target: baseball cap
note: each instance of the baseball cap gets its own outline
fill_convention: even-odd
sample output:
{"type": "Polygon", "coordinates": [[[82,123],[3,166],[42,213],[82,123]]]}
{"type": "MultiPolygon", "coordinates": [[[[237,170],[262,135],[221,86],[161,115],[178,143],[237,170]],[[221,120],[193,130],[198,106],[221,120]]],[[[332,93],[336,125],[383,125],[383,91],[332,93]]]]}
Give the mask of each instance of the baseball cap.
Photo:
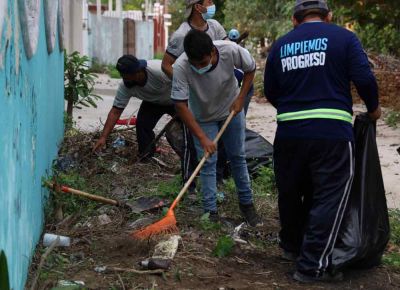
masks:
{"type": "Polygon", "coordinates": [[[186,10],[184,15],[186,19],[187,18],[191,15],[192,11],[193,5],[201,1],[202,0],[186,0],[186,10]]]}
{"type": "Polygon", "coordinates": [[[130,55],[123,55],[123,56],[119,58],[116,65],[116,69],[122,74],[132,74],[136,73],[142,69],[147,67],[147,63],[146,60],[140,60],[135,57],[136,56],[130,55]]]}
{"type": "Polygon", "coordinates": [[[295,8],[294,9],[294,13],[296,13],[304,10],[313,9],[321,9],[329,11],[328,5],[326,0],[296,0],[295,8]]]}

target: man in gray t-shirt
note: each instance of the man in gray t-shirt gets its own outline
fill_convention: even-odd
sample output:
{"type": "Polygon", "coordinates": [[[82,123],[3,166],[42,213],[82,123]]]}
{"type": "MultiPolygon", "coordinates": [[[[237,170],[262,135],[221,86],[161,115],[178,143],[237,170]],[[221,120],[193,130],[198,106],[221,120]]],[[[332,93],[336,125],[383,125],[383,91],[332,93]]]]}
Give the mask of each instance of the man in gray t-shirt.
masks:
{"type": "Polygon", "coordinates": [[[241,212],[250,225],[255,226],[261,222],[254,208],[249,176],[245,156],[245,119],[243,109],[245,98],[252,84],[254,78],[256,66],[254,59],[247,50],[230,41],[212,41],[209,35],[203,31],[192,30],[186,36],[184,42],[185,53],[180,56],[174,66],[171,98],[174,100],[176,109],[179,116],[190,130],[195,138],[195,144],[198,156],[202,156],[206,153],[212,154],[207,160],[200,172],[202,188],[204,210],[214,219],[218,218],[216,199],[217,186],[216,181],[216,167],[217,157],[214,153],[218,147],[212,142],[231,110],[237,114],[232,120],[222,137],[227,155],[231,163],[231,169],[238,193],[241,212]],[[245,73],[241,90],[234,74],[234,67],[241,69],[245,73]]]}
{"type": "Polygon", "coordinates": [[[119,59],[116,67],[122,76],[123,80],[118,89],[113,106],[108,115],[108,117],[101,136],[95,145],[93,151],[101,150],[104,146],[107,138],[113,129],[117,121],[128,104],[131,97],[135,97],[143,101],[140,107],[137,118],[136,127],[139,155],[141,158],[144,153],[148,158],[155,152],[155,144],[146,152],[145,152],[155,137],[153,130],[157,123],[164,114],[175,115],[175,111],[173,103],[170,98],[171,90],[171,81],[161,70],[161,60],[139,60],[135,57],[131,55],[124,55],[119,59]]]}
{"type": "Polygon", "coordinates": [[[216,20],[212,19],[216,11],[216,8],[212,0],[186,0],[186,6],[185,17],[188,21],[183,22],[177,30],[173,34],[170,39],[164,56],[162,62],[162,70],[172,79],[173,70],[172,66],[176,60],[184,51],[183,43],[185,37],[188,32],[194,29],[206,32],[210,36],[212,40],[222,40],[227,38],[226,32],[220,23],[216,20]]]}

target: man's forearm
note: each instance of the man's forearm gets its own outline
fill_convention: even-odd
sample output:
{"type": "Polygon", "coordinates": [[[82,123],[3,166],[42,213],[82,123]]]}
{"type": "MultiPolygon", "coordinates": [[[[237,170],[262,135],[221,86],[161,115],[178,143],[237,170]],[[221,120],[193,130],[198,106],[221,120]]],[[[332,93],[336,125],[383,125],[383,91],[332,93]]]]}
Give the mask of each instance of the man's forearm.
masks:
{"type": "Polygon", "coordinates": [[[174,64],[175,60],[173,57],[166,53],[165,54],[163,58],[161,67],[164,73],[171,79],[173,78],[173,69],[172,65],[174,64]]]}
{"type": "Polygon", "coordinates": [[[123,109],[118,109],[114,107],[110,110],[103,130],[101,137],[107,138],[109,136],[113,129],[117,121],[120,117],[123,111],[123,109]]]}
{"type": "Polygon", "coordinates": [[[247,73],[244,73],[244,75],[241,90],[239,96],[240,97],[244,99],[246,97],[250,90],[254,80],[255,75],[255,71],[247,73]]]}

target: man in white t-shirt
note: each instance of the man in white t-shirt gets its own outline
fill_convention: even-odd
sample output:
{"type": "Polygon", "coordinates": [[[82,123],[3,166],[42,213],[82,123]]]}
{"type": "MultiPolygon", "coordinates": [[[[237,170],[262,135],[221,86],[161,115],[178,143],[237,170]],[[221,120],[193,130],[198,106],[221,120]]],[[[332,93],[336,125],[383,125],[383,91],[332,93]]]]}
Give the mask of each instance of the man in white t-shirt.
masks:
{"type": "Polygon", "coordinates": [[[204,211],[210,213],[211,219],[218,219],[218,213],[216,199],[217,184],[216,179],[216,167],[217,157],[215,153],[217,148],[213,141],[230,112],[234,111],[236,115],[230,123],[222,137],[227,155],[230,161],[232,173],[238,193],[240,210],[248,223],[252,226],[260,225],[261,221],[255,210],[245,156],[245,119],[243,109],[245,99],[254,78],[256,66],[254,59],[247,50],[230,41],[213,41],[207,33],[193,29],[186,36],[184,40],[184,47],[185,53],[181,55],[175,63],[173,68],[172,99],[175,103],[176,110],[179,116],[193,134],[198,157],[202,157],[205,152],[212,154],[207,160],[200,173],[204,211]],[[240,90],[234,74],[234,67],[241,69],[244,73],[243,83],[240,90]]]}

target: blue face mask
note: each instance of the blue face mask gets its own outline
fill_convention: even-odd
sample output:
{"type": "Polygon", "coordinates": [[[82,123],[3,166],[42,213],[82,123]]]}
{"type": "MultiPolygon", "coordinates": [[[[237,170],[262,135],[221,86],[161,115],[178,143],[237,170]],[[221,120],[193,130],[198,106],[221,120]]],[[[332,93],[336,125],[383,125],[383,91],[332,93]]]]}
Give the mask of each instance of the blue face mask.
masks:
{"type": "Polygon", "coordinates": [[[207,66],[199,69],[192,65],[190,65],[193,71],[195,71],[197,74],[202,75],[208,72],[212,67],[212,63],[210,62],[207,66]]]}
{"type": "Polygon", "coordinates": [[[207,8],[207,12],[203,13],[202,14],[203,19],[205,20],[212,19],[214,16],[216,12],[216,6],[214,5],[210,5],[212,6],[205,7],[207,8]]]}

